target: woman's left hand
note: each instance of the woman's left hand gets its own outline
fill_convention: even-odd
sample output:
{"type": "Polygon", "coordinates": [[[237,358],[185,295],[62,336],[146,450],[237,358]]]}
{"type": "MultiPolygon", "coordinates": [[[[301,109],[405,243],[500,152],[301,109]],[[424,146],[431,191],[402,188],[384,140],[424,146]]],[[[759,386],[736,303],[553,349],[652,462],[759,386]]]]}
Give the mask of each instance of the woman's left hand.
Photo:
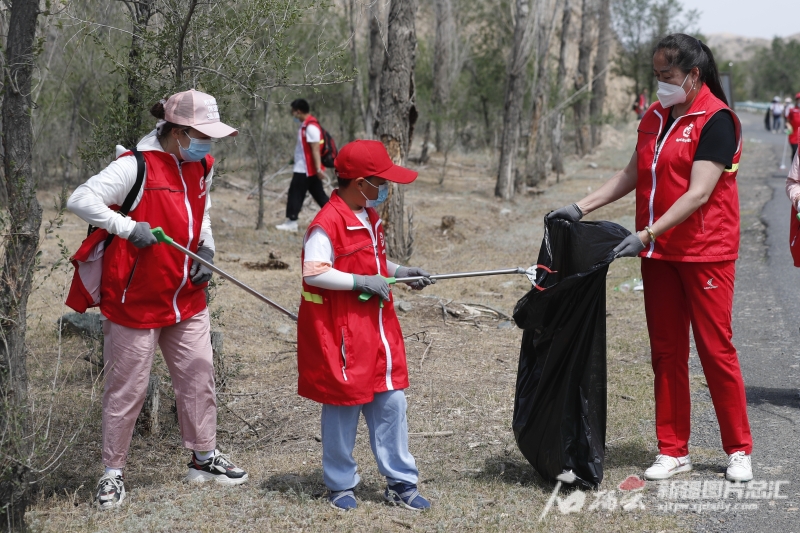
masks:
{"type": "Polygon", "coordinates": [[[638,234],[635,233],[628,236],[618,245],[613,250],[615,257],[634,257],[638,256],[640,252],[644,250],[646,246],[638,234]]]}
{"type": "MultiPolygon", "coordinates": [[[[207,282],[211,279],[213,272],[207,267],[200,262],[194,261],[190,270],[190,276],[192,281],[196,286],[207,282]]],[[[204,246],[200,246],[197,252],[197,255],[209,263],[213,264],[214,251],[209,248],[204,246]]]]}

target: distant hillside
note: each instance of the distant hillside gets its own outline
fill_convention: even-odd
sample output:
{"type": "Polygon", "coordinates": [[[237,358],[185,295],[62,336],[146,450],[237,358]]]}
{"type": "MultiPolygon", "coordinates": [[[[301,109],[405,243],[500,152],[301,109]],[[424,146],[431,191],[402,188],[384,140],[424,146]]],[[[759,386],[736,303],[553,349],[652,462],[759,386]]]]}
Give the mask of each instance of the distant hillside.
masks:
{"type": "MultiPolygon", "coordinates": [[[[770,46],[771,40],[762,38],[745,37],[728,33],[719,33],[707,35],[708,44],[719,58],[732,61],[745,61],[751,59],[758,49],[770,46]]],[[[800,40],[800,33],[786,37],[787,39],[796,40],[800,40]]]]}

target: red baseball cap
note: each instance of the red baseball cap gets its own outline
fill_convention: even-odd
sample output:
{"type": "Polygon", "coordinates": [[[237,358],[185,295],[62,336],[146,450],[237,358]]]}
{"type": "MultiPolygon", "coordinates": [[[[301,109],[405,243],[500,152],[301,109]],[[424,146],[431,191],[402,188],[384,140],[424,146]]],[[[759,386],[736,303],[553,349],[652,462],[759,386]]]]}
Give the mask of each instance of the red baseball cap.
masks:
{"type": "Polygon", "coordinates": [[[400,184],[409,184],[417,178],[418,172],[396,165],[391,160],[385,147],[382,142],[375,140],[355,140],[342,147],[334,161],[334,166],[339,177],[347,179],[375,176],[400,184]]]}
{"type": "Polygon", "coordinates": [[[799,92],[795,95],[795,99],[800,99],[800,92],[799,92]]]}

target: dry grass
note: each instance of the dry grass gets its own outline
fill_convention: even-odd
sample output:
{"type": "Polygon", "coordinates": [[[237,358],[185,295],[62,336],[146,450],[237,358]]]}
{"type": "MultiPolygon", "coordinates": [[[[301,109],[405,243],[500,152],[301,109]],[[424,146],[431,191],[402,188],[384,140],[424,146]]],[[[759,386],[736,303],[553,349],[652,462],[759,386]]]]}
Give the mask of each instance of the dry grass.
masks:
{"type": "MultiPolygon", "coordinates": [[[[681,530],[674,516],[656,513],[652,488],[644,493],[645,510],[593,510],[564,516],[554,507],[543,523],[538,519],[552,491],[519,454],[510,431],[520,331],[494,312],[472,315],[460,304],[479,303],[510,315],[515,301],[531,287],[524,276],[443,281],[420,294],[395,288],[396,297],[414,307],[399,317],[406,335],[411,387],[407,390],[411,433],[453,431],[452,437],[411,437],[411,448],[420,469],[423,493],[434,502],[431,512],[421,515],[384,506],[379,495],[384,485],[371,456],[364,426],[359,434],[355,453],[363,478],[357,511],[345,514],[333,511],[320,496],[323,492],[318,405],[296,396],[295,329],[293,323],[228,283],[222,283],[210,308],[219,315],[215,328],[223,332],[228,368],[237,367],[226,393],[219,396],[219,446],[250,472],[250,484],[232,490],[181,484],[188,453],[180,447],[178,431],[170,410],[168,374],[160,357],[153,370],[164,377],[162,419],[166,421],[159,436],[135,435],[125,478],[130,500],[119,512],[100,513],[89,505],[100,472],[100,411],[92,366],[78,357],[87,349],[81,340],[65,339],[55,426],[69,434],[79,422],[86,424],[59,470],[45,481],[28,518],[36,531],[272,531],[305,530],[370,531],[398,530],[455,531],[670,531],[681,530]],[[442,302],[462,316],[442,312],[442,302]]],[[[530,266],[537,258],[544,213],[578,198],[626,163],[632,152],[634,129],[629,126],[595,156],[569,162],[567,177],[540,196],[521,196],[512,204],[493,199],[493,169],[483,158],[463,156],[450,165],[443,186],[437,185],[441,169],[435,157],[407,193],[407,201],[415,206],[416,246],[413,263],[435,272],[530,266]],[[456,226],[445,234],[440,228],[442,216],[456,216],[456,226]]],[[[641,293],[614,291],[621,282],[637,276],[638,262],[627,260],[613,263],[608,278],[609,415],[605,489],[613,489],[628,475],[642,472],[654,455],[652,387],[641,293]]],[[[284,234],[272,229],[253,231],[256,205],[240,190],[219,188],[213,193],[217,265],[292,309],[298,308],[300,234],[284,234]],[[287,270],[259,272],[243,267],[245,262],[266,261],[273,250],[292,266],[287,270]]],[[[32,384],[43,402],[59,348],[54,322],[63,311],[63,291],[69,272],[61,268],[33,294],[30,307],[32,384]]],[[[78,248],[85,226],[71,214],[59,232],[71,250],[78,248]]],[[[270,224],[282,220],[283,199],[277,194],[287,183],[276,182],[266,207],[270,224]]],[[[631,226],[632,198],[602,212],[601,216],[631,226]]],[[[43,265],[48,268],[59,255],[53,236],[43,241],[43,265]]],[[[303,210],[301,226],[312,218],[317,206],[303,210]]],[[[587,498],[587,507],[600,493],[587,498]]]]}

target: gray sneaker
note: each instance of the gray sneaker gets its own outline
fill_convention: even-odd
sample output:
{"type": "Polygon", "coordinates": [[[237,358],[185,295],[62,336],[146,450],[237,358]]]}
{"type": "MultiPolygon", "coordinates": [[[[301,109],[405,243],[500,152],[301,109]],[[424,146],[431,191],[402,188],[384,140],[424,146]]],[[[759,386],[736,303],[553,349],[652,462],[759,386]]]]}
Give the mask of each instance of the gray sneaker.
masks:
{"type": "Polygon", "coordinates": [[[100,479],[97,486],[95,501],[99,509],[106,510],[117,508],[121,506],[126,496],[123,477],[110,474],[104,474],[100,479]]]}

